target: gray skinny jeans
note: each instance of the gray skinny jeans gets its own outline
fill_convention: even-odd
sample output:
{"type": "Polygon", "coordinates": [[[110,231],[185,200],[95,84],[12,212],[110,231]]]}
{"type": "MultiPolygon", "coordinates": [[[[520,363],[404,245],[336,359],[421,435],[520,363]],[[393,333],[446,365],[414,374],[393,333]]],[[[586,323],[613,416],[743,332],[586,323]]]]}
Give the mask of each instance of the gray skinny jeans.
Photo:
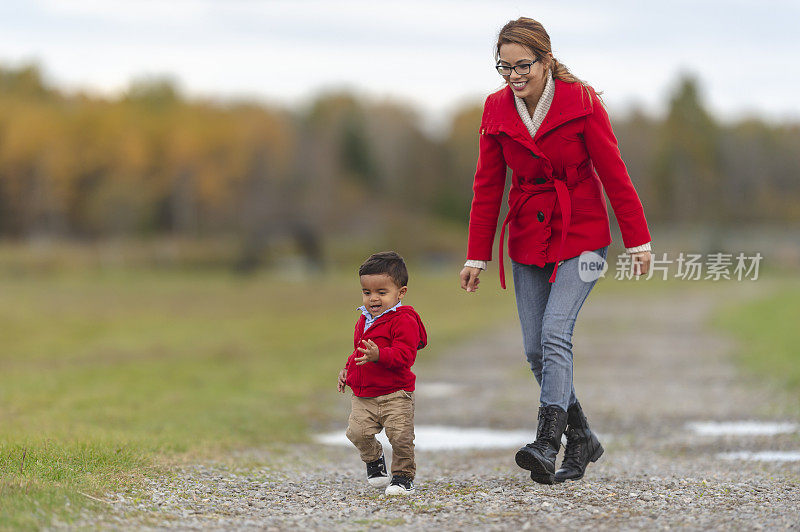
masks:
{"type": "MultiPolygon", "coordinates": [[[[573,367],[572,334],[578,313],[597,280],[583,281],[579,274],[579,256],[564,260],[559,267],[556,278],[552,284],[548,282],[554,263],[549,263],[542,267],[518,263],[512,260],[514,284],[517,307],[522,330],[525,353],[533,373],[541,388],[540,406],[556,405],[565,410],[577,401],[573,385],[573,367]]],[[[608,246],[593,251],[606,259],[608,246]]]]}

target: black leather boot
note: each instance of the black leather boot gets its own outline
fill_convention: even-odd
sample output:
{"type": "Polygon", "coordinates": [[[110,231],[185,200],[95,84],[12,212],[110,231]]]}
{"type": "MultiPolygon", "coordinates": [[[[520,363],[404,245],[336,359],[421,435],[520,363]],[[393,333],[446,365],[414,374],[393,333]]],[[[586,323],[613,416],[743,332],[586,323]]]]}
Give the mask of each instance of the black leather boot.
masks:
{"type": "Polygon", "coordinates": [[[603,448],[595,434],[590,430],[588,423],[579,403],[577,402],[568,408],[568,427],[566,431],[567,441],[564,457],[561,467],[554,476],[556,482],[562,482],[566,480],[578,480],[583,477],[587,466],[590,462],[596,462],[604,452],[603,448]]]}
{"type": "Polygon", "coordinates": [[[567,412],[557,406],[540,407],[538,413],[538,423],[536,440],[522,448],[516,453],[515,462],[522,468],[530,471],[532,480],[544,484],[554,484],[555,462],[560,446],[562,436],[567,424],[567,412]]]}

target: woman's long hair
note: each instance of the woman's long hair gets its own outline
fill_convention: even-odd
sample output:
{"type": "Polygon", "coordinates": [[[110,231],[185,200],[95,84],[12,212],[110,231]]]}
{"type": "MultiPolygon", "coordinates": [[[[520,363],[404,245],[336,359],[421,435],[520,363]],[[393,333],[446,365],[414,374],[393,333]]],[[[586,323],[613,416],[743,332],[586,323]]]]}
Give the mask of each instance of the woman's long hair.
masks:
{"type": "MultiPolygon", "coordinates": [[[[504,44],[518,44],[531,50],[537,59],[547,62],[547,54],[552,52],[550,38],[542,24],[535,20],[525,17],[521,17],[505,24],[499,33],[494,52],[495,63],[499,60],[499,49],[504,44]]],[[[583,92],[591,100],[588,83],[578,78],[562,63],[554,57],[549,65],[553,78],[569,83],[580,83],[583,92]]],[[[603,92],[595,92],[599,96],[603,92]]]]}

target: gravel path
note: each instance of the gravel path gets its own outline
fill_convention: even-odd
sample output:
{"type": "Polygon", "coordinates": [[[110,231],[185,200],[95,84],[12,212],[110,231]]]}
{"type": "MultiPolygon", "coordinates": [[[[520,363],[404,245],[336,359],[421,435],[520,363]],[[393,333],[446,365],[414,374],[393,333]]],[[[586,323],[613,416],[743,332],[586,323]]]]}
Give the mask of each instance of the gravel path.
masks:
{"type": "MultiPolygon", "coordinates": [[[[599,432],[607,453],[589,468],[583,481],[547,486],[535,484],[514,464],[514,448],[497,450],[418,451],[417,493],[411,498],[391,499],[365,485],[362,464],[353,448],[307,444],[285,449],[255,449],[242,452],[225,463],[189,465],[175,471],[173,476],[150,482],[144,501],[109,493],[109,513],[101,518],[86,516],[79,528],[230,528],[363,530],[371,528],[525,530],[537,527],[579,528],[800,529],[800,462],[724,460],[719,453],[746,451],[800,451],[800,431],[774,435],[700,435],[686,428],[692,422],[757,420],[798,423],[800,414],[782,393],[739,375],[729,359],[735,346],[730,340],[710,332],[703,322],[716,305],[751,295],[767,285],[760,283],[730,283],[689,293],[683,290],[654,297],[645,309],[635,293],[589,296],[575,329],[576,389],[593,428],[599,432]]],[[[517,322],[478,340],[458,346],[431,363],[420,356],[416,424],[535,430],[538,387],[524,364],[517,322]]],[[[344,430],[349,402],[342,397],[340,416],[319,430],[344,430]]]]}

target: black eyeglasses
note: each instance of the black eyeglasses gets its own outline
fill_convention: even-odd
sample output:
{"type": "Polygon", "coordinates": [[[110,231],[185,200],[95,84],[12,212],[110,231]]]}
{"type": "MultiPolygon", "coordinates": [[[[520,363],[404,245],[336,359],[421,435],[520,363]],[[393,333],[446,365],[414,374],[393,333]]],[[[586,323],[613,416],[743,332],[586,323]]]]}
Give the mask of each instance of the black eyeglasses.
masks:
{"type": "Polygon", "coordinates": [[[513,66],[513,67],[500,64],[497,64],[495,68],[501,76],[507,76],[511,74],[512,68],[517,74],[524,75],[530,73],[531,66],[539,60],[537,59],[529,63],[521,64],[513,66]]]}

